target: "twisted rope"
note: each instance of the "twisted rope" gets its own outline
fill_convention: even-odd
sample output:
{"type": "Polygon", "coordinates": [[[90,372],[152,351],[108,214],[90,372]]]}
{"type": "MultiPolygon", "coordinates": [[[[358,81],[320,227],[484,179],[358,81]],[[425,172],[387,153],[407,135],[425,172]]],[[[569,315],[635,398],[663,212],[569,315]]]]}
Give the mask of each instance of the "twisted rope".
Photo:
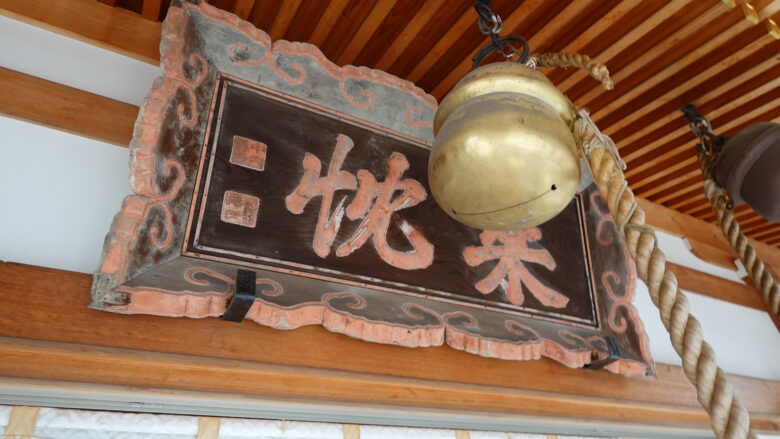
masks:
{"type": "Polygon", "coordinates": [[[743,233],[732,211],[727,207],[723,188],[710,178],[705,178],[704,191],[717,218],[720,227],[725,237],[752,279],[754,285],[758,288],[762,298],[773,315],[780,317],[780,288],[772,275],[763,262],[758,256],[754,248],[743,233]]]}
{"type": "Polygon", "coordinates": [[[700,323],[690,312],[688,298],[679,290],[676,277],[672,271],[667,269],[665,256],[659,248],[654,230],[645,223],[645,214],[637,204],[633,192],[628,186],[624,175],[612,154],[607,151],[608,145],[600,139],[604,137],[589,117],[587,111],[581,109],[576,124],[576,134],[580,144],[589,143],[589,150],[586,154],[597,185],[606,200],[610,210],[625,240],[630,253],[635,262],[639,277],[646,283],[654,304],[658,307],[663,324],[669,332],[673,347],[681,357],[685,374],[696,389],[698,400],[708,413],[713,430],[719,439],[740,439],[756,437],[751,430],[748,412],[736,397],[725,373],[717,366],[715,354],[711,346],[704,340],[700,323]]]}
{"type": "Polygon", "coordinates": [[[608,69],[604,64],[592,59],[586,55],[561,52],[562,53],[549,53],[533,54],[532,57],[538,67],[557,67],[566,68],[572,66],[582,69],[595,79],[601,82],[605,89],[612,90],[614,86],[611,80],[608,69]]]}

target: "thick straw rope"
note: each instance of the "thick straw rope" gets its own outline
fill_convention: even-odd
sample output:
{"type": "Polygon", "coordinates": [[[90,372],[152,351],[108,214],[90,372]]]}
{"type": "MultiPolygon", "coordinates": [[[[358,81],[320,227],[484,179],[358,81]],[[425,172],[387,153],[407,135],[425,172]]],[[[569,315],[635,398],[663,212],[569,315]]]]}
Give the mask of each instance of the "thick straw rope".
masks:
{"type": "Polygon", "coordinates": [[[601,82],[605,89],[609,90],[613,90],[613,84],[610,78],[608,70],[606,66],[586,55],[562,52],[560,53],[536,53],[531,56],[534,60],[536,67],[557,67],[566,68],[571,66],[580,68],[586,72],[595,79],[601,82]]]}
{"type": "Polygon", "coordinates": [[[647,285],[653,302],[658,308],[664,325],[668,331],[674,348],[682,359],[684,372],[696,389],[698,399],[709,415],[714,432],[719,439],[740,439],[756,437],[751,430],[748,412],[735,396],[725,374],[717,365],[714,350],[704,341],[701,326],[698,320],[690,314],[688,298],[678,289],[677,277],[667,268],[664,254],[658,247],[654,230],[645,224],[645,214],[639,207],[615,158],[614,146],[607,136],[602,135],[585,110],[581,110],[576,123],[575,132],[588,160],[598,188],[606,199],[610,210],[624,237],[630,253],[635,262],[639,276],[647,285]]]}
{"type": "MultiPolygon", "coordinates": [[[[723,188],[710,178],[705,178],[704,187],[705,194],[710,202],[724,236],[752,279],[754,286],[759,289],[762,298],[773,315],[780,317],[780,289],[773,276],[759,257],[751,244],[743,233],[731,210],[727,207],[727,203],[723,196],[724,192],[723,188]]],[[[705,171],[705,176],[709,174],[705,171]]]]}

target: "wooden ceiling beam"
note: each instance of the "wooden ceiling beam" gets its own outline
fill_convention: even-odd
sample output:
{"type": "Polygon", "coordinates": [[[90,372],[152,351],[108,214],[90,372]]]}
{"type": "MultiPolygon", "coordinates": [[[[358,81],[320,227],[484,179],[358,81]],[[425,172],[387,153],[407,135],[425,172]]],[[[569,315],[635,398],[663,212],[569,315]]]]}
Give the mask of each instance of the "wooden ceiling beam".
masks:
{"type": "Polygon", "coordinates": [[[12,118],[41,125],[119,146],[127,147],[132,137],[134,123],[138,113],[138,107],[49,81],[0,67],[0,114],[12,118]]]}
{"type": "Polygon", "coordinates": [[[143,0],[141,12],[141,16],[149,20],[155,21],[155,22],[159,20],[159,16],[161,11],[162,0],[143,0]]]}
{"type": "MultiPolygon", "coordinates": [[[[692,102],[697,106],[698,111],[711,120],[768,95],[780,86],[780,66],[773,59],[769,59],[753,68],[747,70],[733,79],[710,90],[704,95],[692,102]],[[740,90],[740,93],[730,93],[734,90],[740,90]]],[[[695,139],[682,112],[670,112],[634,134],[620,140],[619,145],[622,158],[627,162],[637,159],[641,163],[645,154],[652,154],[652,150],[657,144],[661,144],[684,134],[688,134],[691,140],[695,139]]],[[[780,96],[776,91],[770,95],[780,96]]],[[[714,131],[720,127],[713,126],[714,131]]]]}
{"type": "MultiPolygon", "coordinates": [[[[689,21],[685,22],[673,33],[654,45],[651,50],[643,52],[626,54],[625,49],[620,51],[619,55],[633,57],[626,65],[617,68],[613,65],[611,73],[615,88],[611,93],[616,94],[630,91],[635,82],[642,84],[639,80],[631,82],[634,75],[643,75],[648,76],[649,70],[661,69],[667,66],[662,56],[672,50],[679,45],[680,39],[692,36],[715,17],[728,10],[725,6],[716,4],[702,13],[696,15],[689,21]]],[[[658,25],[651,28],[646,28],[644,33],[638,38],[639,42],[653,37],[653,33],[658,29],[666,29],[670,20],[680,21],[682,15],[691,15],[685,13],[693,7],[703,7],[703,5],[689,2],[685,2],[680,7],[658,17],[658,25]]],[[[604,96],[609,91],[593,87],[586,92],[572,93],[575,103],[581,106],[586,106],[604,96]]],[[[577,83],[563,90],[568,94],[574,92],[574,88],[578,88],[583,84],[577,83]]],[[[624,64],[625,60],[621,60],[620,64],[624,64]]]]}
{"type": "MultiPolygon", "coordinates": [[[[710,424],[680,366],[657,364],[657,380],[628,378],[606,372],[571,369],[547,359],[532,361],[509,361],[485,358],[442,346],[417,349],[363,342],[313,326],[282,332],[250,322],[228,323],[215,318],[197,319],[115,314],[87,308],[91,275],[0,262],[0,300],[5,306],[0,318],[0,375],[11,377],[225,393],[278,398],[345,402],[362,404],[561,417],[635,423],[672,424],[706,427],[710,424]],[[57,296],[57,304],[52,307],[51,298],[57,296]],[[48,294],[31,294],[34,290],[48,294]]],[[[729,379],[751,414],[754,429],[780,432],[780,382],[733,376],[729,379]]]]}
{"type": "MultiPolygon", "coordinates": [[[[587,55],[594,59],[598,60],[606,65],[613,57],[644,36],[647,31],[654,28],[668,16],[674,13],[688,2],[685,0],[645,0],[631,5],[630,12],[617,19],[604,16],[594,24],[594,32],[601,32],[596,36],[587,36],[587,34],[578,37],[575,41],[587,39],[592,40],[576,49],[571,50],[587,55]]],[[[556,69],[547,76],[562,90],[569,90],[571,86],[588,77],[587,73],[579,69],[556,69]]],[[[624,1],[619,4],[628,6],[630,2],[624,1]]],[[[617,8],[612,11],[620,10],[617,8]]]]}
{"type": "MultiPolygon", "coordinates": [[[[638,97],[621,111],[641,113],[641,117],[631,117],[632,121],[614,133],[614,138],[618,141],[656,119],[672,113],[677,113],[683,104],[694,102],[710,89],[726,82],[732,82],[734,77],[741,72],[776,56],[777,52],[780,47],[780,41],[767,41],[765,45],[747,45],[757,50],[751,53],[746,49],[737,51],[738,55],[732,56],[703,70],[703,66],[693,66],[691,71],[682,71],[679,76],[652,88],[638,97]]],[[[607,125],[614,123],[621,113],[615,113],[601,120],[607,125]]],[[[706,65],[710,63],[709,57],[715,57],[714,53],[707,56],[706,65]]],[[[724,47],[720,50],[733,50],[729,47],[724,47]]],[[[753,29],[750,33],[758,33],[753,29]]]]}
{"type": "MultiPolygon", "coordinates": [[[[656,160],[649,166],[629,166],[626,172],[627,178],[632,187],[641,191],[644,185],[651,184],[658,179],[659,175],[663,175],[665,179],[674,178],[699,168],[698,161],[695,156],[694,143],[689,147],[684,145],[678,148],[675,153],[662,160],[656,160]]],[[[771,120],[780,115],[780,108],[775,99],[750,112],[744,117],[740,117],[736,120],[720,123],[723,130],[718,133],[731,136],[748,126],[760,122],[771,120]]],[[[665,146],[663,149],[673,148],[671,141],[669,146],[665,146]]]]}
{"type": "Polygon", "coordinates": [[[341,66],[353,63],[355,59],[369,40],[379,28],[384,20],[396,4],[396,0],[385,0],[375,3],[371,11],[366,18],[360,25],[356,33],[350,40],[347,46],[336,59],[335,63],[341,66]]]}
{"type": "Polygon", "coordinates": [[[677,277],[679,287],[684,290],[733,303],[766,312],[768,312],[767,308],[762,299],[759,292],[752,286],[730,281],[719,277],[683,266],[671,263],[668,263],[670,267],[677,277]]]}
{"type": "Polygon", "coordinates": [[[333,29],[334,25],[345,9],[349,0],[334,0],[329,2],[327,8],[318,22],[308,40],[308,42],[321,48],[333,29]]]}
{"type": "Polygon", "coordinates": [[[414,16],[394,40],[386,49],[374,68],[381,70],[387,71],[416,38],[436,12],[445,4],[445,0],[430,0],[422,3],[414,16]]]}
{"type": "MultiPolygon", "coordinates": [[[[575,0],[568,3],[565,8],[556,14],[555,18],[549,21],[537,32],[532,35],[526,35],[530,48],[538,48],[542,42],[548,40],[556,33],[565,28],[570,20],[592,5],[586,0],[575,0]]],[[[472,69],[471,53],[469,56],[465,58],[440,81],[430,93],[439,100],[443,99],[447,92],[466,74],[472,69]]],[[[547,6],[546,2],[538,0],[532,0],[525,2],[514,10],[504,21],[504,28],[509,29],[516,29],[523,28],[533,15],[533,11],[542,6],[547,6]]],[[[478,47],[482,47],[489,42],[489,38],[484,38],[478,47]]],[[[472,12],[472,21],[471,25],[474,25],[472,12]]],[[[409,79],[415,82],[414,78],[409,79]]]]}
{"type": "MultiPolygon", "coordinates": [[[[626,131],[633,133],[628,127],[635,125],[640,126],[637,121],[648,115],[653,115],[655,110],[666,109],[674,100],[660,98],[667,96],[684,96],[696,87],[705,83],[724,70],[741,62],[746,58],[765,47],[771,38],[760,33],[739,51],[727,54],[722,52],[728,50],[731,39],[740,36],[745,39],[751,39],[743,36],[749,29],[734,37],[727,32],[720,34],[674,62],[669,64],[663,62],[664,58],[653,60],[656,65],[666,65],[663,69],[654,74],[649,73],[658,68],[654,65],[647,65],[636,74],[644,79],[630,87],[632,88],[593,113],[596,120],[608,125],[607,134],[623,140],[619,133],[626,131]]],[[[713,82],[713,85],[702,89],[702,94],[722,84],[713,82]]],[[[665,113],[677,111],[680,108],[670,108],[665,113]]],[[[686,100],[691,101],[699,95],[686,100]]]]}
{"type": "Polygon", "coordinates": [[[272,41],[275,41],[283,38],[295,15],[303,0],[283,0],[283,2],[276,17],[274,18],[273,23],[268,31],[272,41]]]}
{"type": "MultiPolygon", "coordinates": [[[[702,96],[696,98],[689,102],[696,105],[701,113],[708,115],[721,107],[731,107],[742,104],[746,99],[742,96],[750,95],[753,89],[757,87],[768,89],[774,88],[777,84],[773,81],[780,76],[780,67],[772,59],[768,59],[763,62],[736,75],[732,81],[726,81],[705,92],[702,96]]],[[[656,137],[661,137],[681,127],[687,127],[687,122],[680,111],[672,111],[654,121],[647,120],[647,126],[639,129],[632,133],[621,137],[618,142],[621,148],[621,152],[625,157],[644,146],[643,140],[648,133],[654,133],[656,137]]]]}
{"type": "Polygon", "coordinates": [[[144,19],[140,16],[124,9],[112,7],[94,0],[0,0],[0,14],[50,31],[94,45],[152,64],[159,64],[159,47],[161,32],[161,23],[144,19]]]}
{"type": "MultiPolygon", "coordinates": [[[[667,19],[677,13],[690,2],[686,0],[672,0],[656,11],[647,19],[637,25],[629,32],[621,37],[608,48],[600,54],[584,53],[603,62],[609,68],[612,60],[623,54],[625,50],[644,38],[650,32],[656,29],[667,19]]],[[[605,92],[599,84],[588,85],[592,80],[586,72],[574,71],[571,76],[559,84],[560,89],[568,95],[572,95],[577,90],[579,95],[591,96],[605,92]]],[[[610,72],[613,80],[620,80],[617,69],[613,68],[610,72]]],[[[571,98],[577,103],[584,102],[585,98],[571,98]]]]}
{"type": "Polygon", "coordinates": [[[253,8],[257,0],[236,0],[232,10],[233,13],[243,20],[247,20],[250,15],[253,8]]]}
{"type": "MultiPolygon", "coordinates": [[[[669,173],[698,160],[695,156],[696,140],[686,141],[686,139],[693,136],[689,129],[680,129],[681,133],[674,139],[657,146],[660,142],[652,142],[653,149],[648,151],[644,155],[633,160],[626,160],[628,167],[626,175],[635,191],[643,197],[650,196],[643,192],[645,186],[653,186],[657,180],[657,172],[662,169],[669,173]],[[667,145],[679,145],[671,148],[667,145]]],[[[761,96],[754,101],[746,103],[724,115],[710,119],[714,126],[718,126],[724,133],[733,131],[738,127],[751,125],[763,121],[766,114],[780,108],[774,98],[775,94],[780,96],[780,88],[761,96]]],[[[680,189],[692,189],[688,186],[680,185],[680,189]]]]}
{"type": "MultiPolygon", "coordinates": [[[[646,221],[654,227],[669,234],[683,238],[689,242],[692,252],[702,260],[722,266],[724,261],[734,261],[736,257],[718,226],[683,214],[673,209],[649,201],[638,197],[638,204],[645,211],[646,221]]],[[[780,249],[771,246],[754,240],[749,241],[755,248],[758,254],[771,269],[776,278],[780,278],[780,249]]]]}
{"type": "MultiPolygon", "coordinates": [[[[426,75],[436,62],[440,60],[461,35],[470,27],[476,25],[474,15],[474,11],[469,7],[454,24],[448,28],[447,33],[437,41],[435,45],[426,51],[426,56],[419,60],[413,69],[405,78],[416,83],[426,75]]],[[[538,0],[531,0],[538,3],[538,0]]]]}

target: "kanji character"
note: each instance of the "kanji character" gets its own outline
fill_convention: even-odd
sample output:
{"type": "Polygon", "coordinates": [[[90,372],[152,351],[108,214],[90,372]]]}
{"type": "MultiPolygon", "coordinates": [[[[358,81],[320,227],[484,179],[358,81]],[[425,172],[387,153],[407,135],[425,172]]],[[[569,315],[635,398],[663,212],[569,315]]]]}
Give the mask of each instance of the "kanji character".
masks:
{"type": "Polygon", "coordinates": [[[420,183],[412,179],[400,180],[401,176],[410,167],[407,160],[401,153],[393,153],[388,160],[388,171],[384,182],[377,182],[374,176],[366,170],[359,170],[356,176],[340,169],[354,144],[349,137],[339,133],[335,150],[326,177],[320,177],[321,163],[317,157],[307,153],[303,161],[305,172],[299,184],[286,199],[286,207],[293,213],[300,214],[312,198],[319,196],[323,197],[314,238],[313,246],[316,254],[323,258],[328,256],[341,224],[344,214],[351,220],[362,219],[352,236],[337,248],[336,255],[342,257],[349,255],[366,243],[370,237],[375,249],[382,260],[396,267],[407,270],[425,268],[433,262],[433,247],[418,230],[402,219],[399,226],[414,250],[402,252],[391,248],[387,241],[387,232],[394,212],[418,204],[427,198],[426,191],[420,183]],[[346,196],[340,200],[331,216],[330,210],[336,190],[354,190],[359,187],[348,207],[344,208],[346,196]],[[400,190],[400,195],[393,197],[400,190]]]}
{"type": "Polygon", "coordinates": [[[347,154],[354,146],[352,139],[345,135],[339,134],[336,140],[336,146],[328,168],[328,173],[326,177],[320,177],[321,169],[321,161],[314,155],[306,153],[303,161],[304,175],[295,190],[285,198],[287,210],[299,215],[312,198],[322,195],[322,200],[313,242],[313,248],[316,254],[324,259],[330,252],[331,246],[339,230],[344,212],[345,195],[339,202],[333,214],[329,215],[336,190],[355,190],[357,186],[357,181],[354,175],[341,169],[347,154]]]}
{"type": "Polygon", "coordinates": [[[568,302],[568,298],[548,287],[527,270],[524,263],[529,262],[539,264],[552,271],[556,269],[556,263],[548,251],[544,249],[529,248],[528,243],[541,239],[541,231],[537,228],[507,232],[485,231],[480,234],[480,240],[483,246],[468,246],[463,253],[464,259],[471,266],[476,266],[490,260],[499,259],[498,263],[489,274],[475,285],[482,294],[489,294],[500,285],[505,292],[507,298],[512,304],[521,305],[524,301],[522,286],[523,282],[530,292],[545,306],[557,308],[564,308],[568,302]]]}
{"type": "Polygon", "coordinates": [[[387,234],[393,212],[416,205],[425,200],[427,196],[425,189],[419,182],[411,179],[400,180],[403,173],[410,167],[404,155],[394,152],[388,160],[388,170],[385,180],[379,184],[372,174],[365,170],[358,170],[359,189],[346,211],[347,217],[353,220],[363,219],[351,238],[338,247],[336,254],[340,256],[347,256],[362,246],[370,236],[377,252],[384,261],[396,267],[407,270],[426,268],[433,262],[434,248],[419,231],[402,219],[399,226],[413,248],[411,251],[401,252],[390,247],[387,241],[387,234]],[[393,199],[397,191],[402,193],[393,199]]]}

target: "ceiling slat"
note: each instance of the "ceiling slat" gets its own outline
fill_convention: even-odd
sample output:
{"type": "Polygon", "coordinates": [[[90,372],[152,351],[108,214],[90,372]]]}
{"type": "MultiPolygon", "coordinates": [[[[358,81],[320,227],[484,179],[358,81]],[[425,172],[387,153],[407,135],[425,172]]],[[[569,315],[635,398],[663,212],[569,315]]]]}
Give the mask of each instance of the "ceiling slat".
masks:
{"type": "MultiPolygon", "coordinates": [[[[780,65],[769,59],[753,68],[747,70],[730,81],[719,86],[693,102],[701,112],[706,114],[711,121],[736,107],[764,95],[780,85],[780,65]]],[[[656,143],[668,141],[686,133],[690,134],[690,140],[694,137],[682,112],[672,112],[620,142],[620,152],[625,161],[638,160],[641,164],[644,160],[643,155],[655,148],[656,143]]],[[[717,132],[719,127],[713,124],[713,129],[717,132]]]]}
{"type": "Polygon", "coordinates": [[[295,14],[301,4],[302,0],[284,0],[274,21],[268,32],[272,40],[282,39],[290,24],[295,14]]]}
{"type": "Polygon", "coordinates": [[[356,33],[350,40],[348,45],[337,59],[335,64],[342,65],[352,63],[358,54],[378,29],[395,4],[397,0],[384,0],[376,3],[366,18],[360,25],[356,33]]]}
{"type": "MultiPolygon", "coordinates": [[[[593,108],[595,118],[608,127],[608,134],[618,138],[634,131],[645,124],[639,120],[646,116],[654,117],[659,110],[666,114],[668,109],[678,110],[681,105],[679,96],[685,94],[685,99],[689,101],[700,96],[694,96],[693,87],[698,87],[702,94],[717,84],[712,77],[764,48],[767,42],[764,38],[765,34],[751,27],[732,37],[727,33],[721,33],[691,51],[688,47],[683,47],[686,54],[671,64],[664,66],[664,61],[667,57],[680,56],[671,49],[638,71],[624,86],[633,88],[608,101],[603,95],[587,104],[593,108]],[[739,47],[743,49],[735,52],[733,47],[739,47]]],[[[695,33],[704,33],[702,28],[695,33]]],[[[730,30],[739,27],[733,25],[730,30]]],[[[678,46],[687,46],[679,42],[678,46]]]]}
{"type": "MultiPolygon", "coordinates": [[[[650,30],[654,28],[667,16],[679,10],[688,0],[645,0],[639,2],[631,8],[630,12],[614,22],[591,41],[578,50],[606,64],[616,55],[643,36],[650,30]]],[[[573,84],[586,78],[588,74],[578,69],[558,69],[548,74],[549,78],[563,90],[569,90],[573,84]]],[[[609,22],[609,17],[605,17],[598,22],[609,22]]],[[[621,5],[628,3],[624,1],[621,5]]]]}
{"type": "Polygon", "coordinates": [[[246,20],[249,16],[255,4],[255,0],[236,0],[234,5],[232,11],[235,14],[240,18],[246,20]]]}
{"type": "Polygon", "coordinates": [[[319,46],[323,44],[329,35],[333,28],[335,23],[346,7],[349,0],[334,0],[329,2],[327,7],[324,13],[318,22],[311,36],[308,40],[309,43],[319,46]]]}
{"type": "MultiPolygon", "coordinates": [[[[525,2],[526,7],[530,9],[518,8],[508,17],[504,21],[504,28],[509,29],[520,29],[527,28],[536,15],[546,6],[547,2],[536,0],[530,0],[525,2]]],[[[434,81],[436,85],[431,94],[438,99],[442,98],[462,76],[469,72],[473,64],[471,60],[472,52],[453,68],[443,70],[448,73],[440,81],[434,81]]],[[[538,31],[526,36],[532,49],[551,32],[559,30],[562,25],[558,24],[553,26],[548,22],[542,24],[542,28],[538,31]]],[[[554,19],[564,21],[584,9],[586,5],[584,1],[576,1],[571,3],[557,14],[554,19]]],[[[480,36],[481,40],[477,48],[484,46],[490,40],[480,36]]]]}
{"type": "MultiPolygon", "coordinates": [[[[712,123],[715,134],[731,135],[759,121],[780,121],[780,40],[770,35],[763,22],[756,25],[745,19],[741,7],[731,8],[718,0],[621,0],[552,2],[544,0],[494,0],[491,5],[504,20],[503,34],[521,34],[529,39],[532,51],[563,51],[587,54],[609,67],[616,89],[609,91],[578,69],[543,69],[547,75],[579,107],[586,107],[603,132],[613,138],[628,166],[626,175],[634,193],[711,223],[716,220],[702,191],[702,179],[695,153],[696,141],[679,109],[684,104],[693,103],[712,123]]],[[[381,69],[411,81],[440,99],[471,69],[471,56],[489,40],[477,30],[473,0],[262,0],[212,0],[212,6],[227,8],[278,38],[310,42],[320,47],[325,55],[340,64],[350,63],[381,69]]],[[[745,231],[778,248],[780,231],[745,205],[734,208],[734,213],[745,231]]],[[[117,7],[138,10],[149,19],[166,11],[169,0],[122,0],[117,7]]],[[[780,22],[780,0],[751,0],[764,21],[770,16],[780,22]]],[[[1,0],[0,10],[7,4],[30,12],[28,0],[1,0]]],[[[159,27],[149,51],[156,58],[159,27]]],[[[40,0],[61,11],[63,1],[40,0]]],[[[56,21],[54,17],[36,12],[45,21],[56,21]]],[[[109,43],[122,47],[127,37],[109,43]]],[[[80,33],[78,25],[70,24],[71,32],[80,33]]],[[[112,20],[100,11],[100,20],[112,20]]],[[[89,2],[106,9],[112,9],[97,2],[89,2]]],[[[98,33],[98,40],[108,34],[98,33]]]]}
{"type": "Polygon", "coordinates": [[[429,0],[422,3],[412,19],[402,30],[391,44],[387,46],[374,68],[382,70],[388,70],[396,60],[408,47],[415,39],[419,33],[427,23],[445,2],[445,0],[429,0]]]}

